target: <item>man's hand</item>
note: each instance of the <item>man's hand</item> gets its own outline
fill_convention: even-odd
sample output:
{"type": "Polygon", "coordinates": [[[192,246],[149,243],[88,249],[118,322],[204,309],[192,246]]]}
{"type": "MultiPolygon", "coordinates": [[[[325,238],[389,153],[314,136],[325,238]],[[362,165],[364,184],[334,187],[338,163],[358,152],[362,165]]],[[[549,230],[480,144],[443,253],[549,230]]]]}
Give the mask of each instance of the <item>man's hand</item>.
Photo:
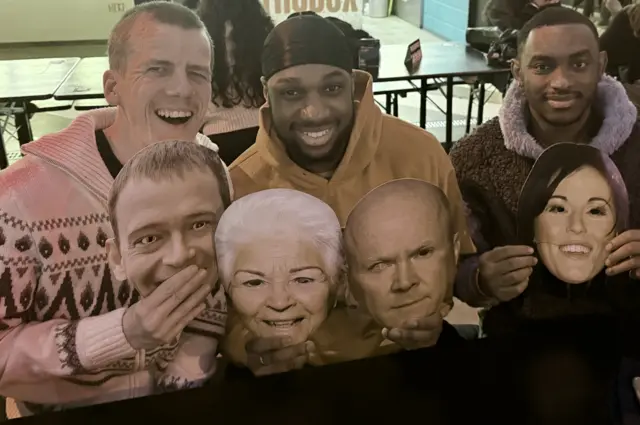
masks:
{"type": "Polygon", "coordinates": [[[488,296],[504,302],[511,300],[521,294],[528,287],[528,280],[533,270],[533,268],[537,263],[537,259],[533,255],[534,249],[528,246],[505,246],[503,247],[498,247],[481,255],[479,260],[480,264],[479,274],[479,281],[480,289],[488,296]]]}
{"type": "Polygon", "coordinates": [[[636,279],[640,279],[640,230],[628,230],[612,239],[610,243],[604,248],[610,253],[605,262],[606,270],[606,275],[613,276],[625,272],[630,272],[631,276],[636,279]]]}
{"type": "Polygon", "coordinates": [[[287,337],[272,337],[270,338],[256,338],[250,341],[246,344],[247,360],[247,367],[253,372],[255,376],[262,376],[281,373],[302,368],[307,363],[309,354],[315,353],[315,346],[313,342],[309,341],[294,345],[291,345],[291,338],[287,337]]]}
{"type": "Polygon", "coordinates": [[[384,328],[382,332],[383,337],[397,344],[407,350],[429,347],[436,344],[442,330],[443,319],[439,312],[437,312],[427,317],[419,319],[412,319],[405,322],[401,328],[392,328],[390,329],[384,328]]]}
{"type": "Polygon", "coordinates": [[[127,309],[123,318],[123,328],[125,336],[133,348],[137,350],[142,349],[150,350],[172,342],[192,320],[196,318],[206,307],[204,303],[205,299],[211,292],[213,288],[206,279],[207,271],[194,266],[190,266],[171,277],[156,288],[149,296],[139,301],[127,309]]]}

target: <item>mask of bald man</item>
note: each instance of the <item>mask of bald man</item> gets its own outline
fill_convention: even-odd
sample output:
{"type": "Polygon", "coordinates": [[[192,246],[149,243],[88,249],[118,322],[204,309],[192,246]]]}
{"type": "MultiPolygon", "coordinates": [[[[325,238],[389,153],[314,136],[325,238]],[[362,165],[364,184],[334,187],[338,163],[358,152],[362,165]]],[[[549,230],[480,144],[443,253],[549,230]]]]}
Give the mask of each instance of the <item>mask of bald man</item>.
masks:
{"type": "Polygon", "coordinates": [[[369,192],[356,206],[348,218],[345,228],[345,243],[347,252],[350,292],[359,307],[365,309],[386,330],[416,328],[415,324],[426,318],[434,318],[439,325],[452,308],[452,295],[460,247],[458,235],[454,233],[447,198],[439,188],[423,181],[411,179],[401,179],[386,183],[369,192]]]}

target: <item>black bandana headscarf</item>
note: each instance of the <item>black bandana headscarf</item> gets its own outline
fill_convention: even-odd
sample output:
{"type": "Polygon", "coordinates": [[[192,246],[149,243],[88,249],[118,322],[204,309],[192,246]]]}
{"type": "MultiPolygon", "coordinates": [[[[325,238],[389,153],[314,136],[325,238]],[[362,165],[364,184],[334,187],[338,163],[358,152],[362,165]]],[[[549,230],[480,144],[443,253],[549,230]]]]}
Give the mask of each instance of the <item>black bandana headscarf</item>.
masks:
{"type": "Polygon", "coordinates": [[[322,64],[336,67],[351,73],[354,67],[353,58],[347,38],[335,25],[320,16],[311,14],[300,14],[289,18],[276,26],[267,37],[263,46],[262,59],[262,74],[267,80],[280,71],[295,66],[309,64],[322,64]]]}

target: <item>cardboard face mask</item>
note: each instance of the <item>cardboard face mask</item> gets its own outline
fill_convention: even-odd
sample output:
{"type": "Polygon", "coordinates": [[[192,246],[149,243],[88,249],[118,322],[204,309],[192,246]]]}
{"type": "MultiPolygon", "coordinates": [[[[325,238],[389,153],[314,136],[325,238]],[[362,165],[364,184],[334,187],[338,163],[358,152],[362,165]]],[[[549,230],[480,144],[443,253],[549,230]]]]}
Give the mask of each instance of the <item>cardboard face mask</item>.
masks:
{"type": "Polygon", "coordinates": [[[228,292],[235,309],[242,317],[246,327],[257,337],[289,336],[297,343],[306,341],[328,316],[332,285],[324,267],[321,254],[313,243],[299,240],[292,234],[289,238],[275,237],[271,239],[258,240],[242,247],[238,251],[233,275],[228,292]]]}
{"type": "Polygon", "coordinates": [[[615,237],[620,206],[627,211],[626,190],[619,172],[611,160],[591,146],[568,143],[562,143],[553,146],[544,151],[535,163],[521,192],[518,208],[518,227],[523,243],[533,243],[542,262],[549,272],[565,283],[580,284],[589,281],[602,271],[608,254],[604,248],[615,237]],[[623,195],[616,197],[616,191],[623,195]]]}
{"type": "Polygon", "coordinates": [[[446,196],[437,187],[423,181],[411,179],[400,179],[382,185],[370,192],[359,202],[350,215],[345,226],[345,245],[347,253],[349,290],[357,305],[371,315],[382,327],[393,328],[405,326],[407,321],[438,314],[444,317],[450,310],[450,300],[457,267],[459,244],[457,236],[452,233],[446,196]]]}
{"type": "Polygon", "coordinates": [[[284,189],[273,189],[246,196],[234,202],[222,217],[216,232],[216,243],[223,284],[234,309],[240,317],[246,330],[255,337],[291,337],[292,344],[303,343],[317,330],[327,317],[335,302],[335,294],[342,268],[343,259],[341,251],[341,229],[337,218],[329,206],[319,200],[301,192],[284,189]]]}

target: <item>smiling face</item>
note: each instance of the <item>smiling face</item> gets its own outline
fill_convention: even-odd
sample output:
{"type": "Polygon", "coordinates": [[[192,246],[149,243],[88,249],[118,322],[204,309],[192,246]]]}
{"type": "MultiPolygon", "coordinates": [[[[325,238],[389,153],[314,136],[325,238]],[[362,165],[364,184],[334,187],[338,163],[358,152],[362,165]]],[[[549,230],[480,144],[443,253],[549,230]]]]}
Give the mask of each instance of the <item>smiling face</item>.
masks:
{"type": "Polygon", "coordinates": [[[530,110],[535,119],[557,126],[566,126],[577,122],[588,113],[596,95],[597,85],[602,75],[606,61],[599,51],[597,38],[587,26],[582,24],[569,24],[540,27],[531,31],[521,51],[519,58],[514,64],[514,75],[522,83],[530,110]]]}
{"type": "Polygon", "coordinates": [[[137,17],[130,31],[130,38],[127,44],[127,55],[123,69],[107,71],[104,76],[105,96],[109,103],[118,106],[124,118],[122,131],[139,143],[145,144],[165,140],[193,140],[202,125],[211,95],[211,48],[205,32],[199,29],[183,29],[178,26],[159,23],[148,14],[137,17]]]}
{"type": "Polygon", "coordinates": [[[325,272],[326,268],[318,249],[314,244],[294,236],[253,241],[249,244],[239,247],[233,268],[233,274],[226,290],[235,308],[242,318],[247,329],[257,337],[269,337],[288,336],[292,338],[294,344],[304,342],[325,320],[331,305],[335,284],[325,272]]]}
{"type": "Polygon", "coordinates": [[[535,220],[534,226],[535,238],[540,257],[547,268],[554,276],[567,283],[577,284],[589,281],[602,270],[607,254],[605,247],[614,235],[616,212],[612,202],[612,191],[604,177],[593,167],[584,167],[566,177],[558,186],[543,211],[535,220]]]}
{"type": "Polygon", "coordinates": [[[146,178],[134,179],[128,182],[120,193],[115,212],[118,222],[119,244],[109,248],[109,261],[116,277],[120,280],[128,279],[143,297],[149,295],[159,284],[192,264],[209,271],[209,281],[213,288],[218,279],[216,255],[213,239],[216,226],[224,208],[217,181],[212,172],[196,170],[187,172],[181,177],[173,176],[157,182],[146,178]]]}
{"type": "Polygon", "coordinates": [[[436,204],[410,200],[384,203],[372,208],[366,215],[359,218],[347,235],[349,281],[350,289],[359,305],[364,307],[380,325],[388,328],[401,327],[406,320],[426,317],[439,311],[444,318],[450,310],[448,301],[456,272],[459,247],[458,238],[449,233],[450,228],[446,215],[446,210],[436,204]]]}
{"type": "Polygon", "coordinates": [[[353,91],[353,80],[350,74],[341,69],[326,65],[311,64],[292,67],[276,73],[267,82],[267,91],[273,123],[278,135],[293,157],[311,161],[328,161],[342,155],[349,137],[354,114],[353,91]]]}

